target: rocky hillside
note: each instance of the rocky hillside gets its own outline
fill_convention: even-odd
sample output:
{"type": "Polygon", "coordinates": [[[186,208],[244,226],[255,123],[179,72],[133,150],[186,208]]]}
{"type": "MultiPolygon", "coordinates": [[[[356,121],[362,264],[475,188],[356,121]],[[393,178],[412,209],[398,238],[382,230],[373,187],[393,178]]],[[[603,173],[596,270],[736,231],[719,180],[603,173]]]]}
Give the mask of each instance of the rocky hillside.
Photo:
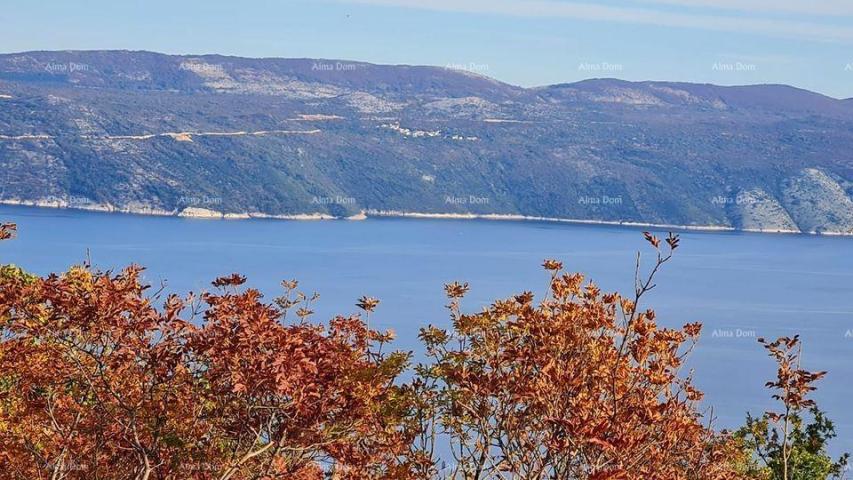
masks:
{"type": "Polygon", "coordinates": [[[362,211],[497,214],[607,221],[731,227],[752,230],[853,233],[853,103],[782,85],[733,87],[663,82],[636,83],[605,79],[525,89],[452,68],[378,65],[345,61],[301,59],[253,59],[218,56],[172,56],[146,52],[90,51],[84,52],[34,52],[0,55],[0,202],[169,214],[249,216],[350,216],[362,211]]]}

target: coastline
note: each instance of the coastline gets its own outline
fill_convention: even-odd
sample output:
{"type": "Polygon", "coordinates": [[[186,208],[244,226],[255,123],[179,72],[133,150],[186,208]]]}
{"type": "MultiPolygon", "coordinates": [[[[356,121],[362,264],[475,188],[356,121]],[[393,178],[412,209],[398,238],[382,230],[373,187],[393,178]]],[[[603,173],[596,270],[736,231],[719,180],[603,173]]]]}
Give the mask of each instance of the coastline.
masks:
{"type": "Polygon", "coordinates": [[[0,199],[0,205],[19,206],[50,209],[63,209],[150,216],[164,216],[199,219],[223,220],[261,219],[306,221],[329,220],[344,220],[359,221],[371,218],[399,218],[424,219],[513,221],[518,222],[524,221],[609,226],[618,226],[634,228],[648,228],[706,232],[738,232],[772,234],[789,234],[848,237],[853,236],[853,232],[804,232],[797,230],[773,229],[740,229],[724,225],[686,225],[653,223],[630,221],[615,221],[536,216],[516,214],[434,213],[368,209],[352,216],[338,217],[319,212],[295,214],[270,214],[258,212],[225,213],[210,209],[198,207],[188,207],[182,210],[163,210],[140,204],[120,208],[108,204],[90,203],[71,204],[63,200],[33,201],[34,200],[0,199]]]}

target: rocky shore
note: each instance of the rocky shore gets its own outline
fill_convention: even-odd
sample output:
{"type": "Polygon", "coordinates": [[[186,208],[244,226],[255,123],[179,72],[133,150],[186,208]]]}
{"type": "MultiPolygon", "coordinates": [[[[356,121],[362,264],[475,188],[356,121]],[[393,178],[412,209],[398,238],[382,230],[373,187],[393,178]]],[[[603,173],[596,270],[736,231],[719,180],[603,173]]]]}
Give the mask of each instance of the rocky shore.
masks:
{"type": "Polygon", "coordinates": [[[411,212],[391,210],[366,210],[350,216],[335,216],[324,213],[272,214],[257,212],[221,212],[216,210],[198,207],[188,207],[181,210],[165,210],[139,204],[134,204],[121,207],[91,202],[77,202],[59,199],[24,200],[16,199],[0,199],[0,205],[13,205],[43,208],[72,209],[111,213],[119,213],[140,215],[171,216],[186,218],[220,220],[265,219],[308,221],[321,220],[365,220],[369,218],[397,218],[510,221],[530,221],[643,228],[668,229],[690,231],[725,232],[739,231],[757,233],[810,234],[832,236],[853,236],[853,232],[839,231],[815,231],[805,232],[789,228],[737,228],[726,225],[686,225],[622,221],[612,221],[504,214],[442,213],[411,212]]]}

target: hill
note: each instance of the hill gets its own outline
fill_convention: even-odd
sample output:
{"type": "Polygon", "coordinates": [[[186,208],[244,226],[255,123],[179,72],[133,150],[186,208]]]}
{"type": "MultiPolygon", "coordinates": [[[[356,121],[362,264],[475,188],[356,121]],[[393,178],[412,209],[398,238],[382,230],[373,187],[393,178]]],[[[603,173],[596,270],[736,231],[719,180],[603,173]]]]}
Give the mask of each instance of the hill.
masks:
{"type": "Polygon", "coordinates": [[[715,226],[749,230],[853,233],[853,103],[782,85],[726,86],[603,79],[525,89],[455,68],[375,64],[322,59],[253,59],[213,55],[179,56],[127,51],[68,51],[0,54],[0,202],[166,214],[294,217],[355,215],[362,211],[515,215],[600,221],[715,226]]]}

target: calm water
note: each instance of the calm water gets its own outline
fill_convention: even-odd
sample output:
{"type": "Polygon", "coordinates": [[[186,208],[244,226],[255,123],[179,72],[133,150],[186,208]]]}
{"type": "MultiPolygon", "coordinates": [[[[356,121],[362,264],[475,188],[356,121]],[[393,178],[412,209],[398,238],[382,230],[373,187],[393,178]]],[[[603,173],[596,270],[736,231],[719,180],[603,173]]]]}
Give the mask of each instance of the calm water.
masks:
{"type": "MultiPolygon", "coordinates": [[[[568,269],[584,272],[606,290],[631,290],[635,251],[649,252],[639,230],[611,227],[491,221],[374,219],[360,222],[289,222],[269,220],[219,221],[149,217],[0,206],[0,220],[19,223],[19,238],[0,245],[0,263],[16,263],[38,274],[62,270],[85,259],[88,250],[96,267],[117,269],[134,261],[147,267],[146,279],[155,286],[164,281],[171,292],[203,291],[216,276],[239,271],[249,277],[249,284],[274,297],[281,279],[300,279],[302,289],[321,293],[316,320],[356,312],[355,299],[366,294],[382,299],[372,325],[396,330],[400,349],[417,350],[417,328],[427,324],[447,325],[443,284],[452,280],[468,281],[472,288],[463,305],[473,311],[492,300],[528,289],[541,294],[547,287],[547,276],[540,266],[544,258],[560,258],[568,269]]],[[[676,326],[698,320],[705,324],[704,336],[692,357],[696,380],[719,419],[718,426],[729,427],[740,425],[747,410],[759,413],[770,405],[764,382],[774,375],[773,364],[754,338],[801,334],[805,343],[804,367],[814,370],[829,370],[829,376],[820,383],[816,398],[836,422],[840,437],[832,450],[853,450],[853,411],[850,406],[853,365],[853,334],[853,239],[804,236],[725,233],[682,233],[682,246],[658,278],[658,285],[644,304],[655,308],[663,325],[676,326]],[[713,336],[714,330],[733,332],[734,337],[713,336]]]]}

